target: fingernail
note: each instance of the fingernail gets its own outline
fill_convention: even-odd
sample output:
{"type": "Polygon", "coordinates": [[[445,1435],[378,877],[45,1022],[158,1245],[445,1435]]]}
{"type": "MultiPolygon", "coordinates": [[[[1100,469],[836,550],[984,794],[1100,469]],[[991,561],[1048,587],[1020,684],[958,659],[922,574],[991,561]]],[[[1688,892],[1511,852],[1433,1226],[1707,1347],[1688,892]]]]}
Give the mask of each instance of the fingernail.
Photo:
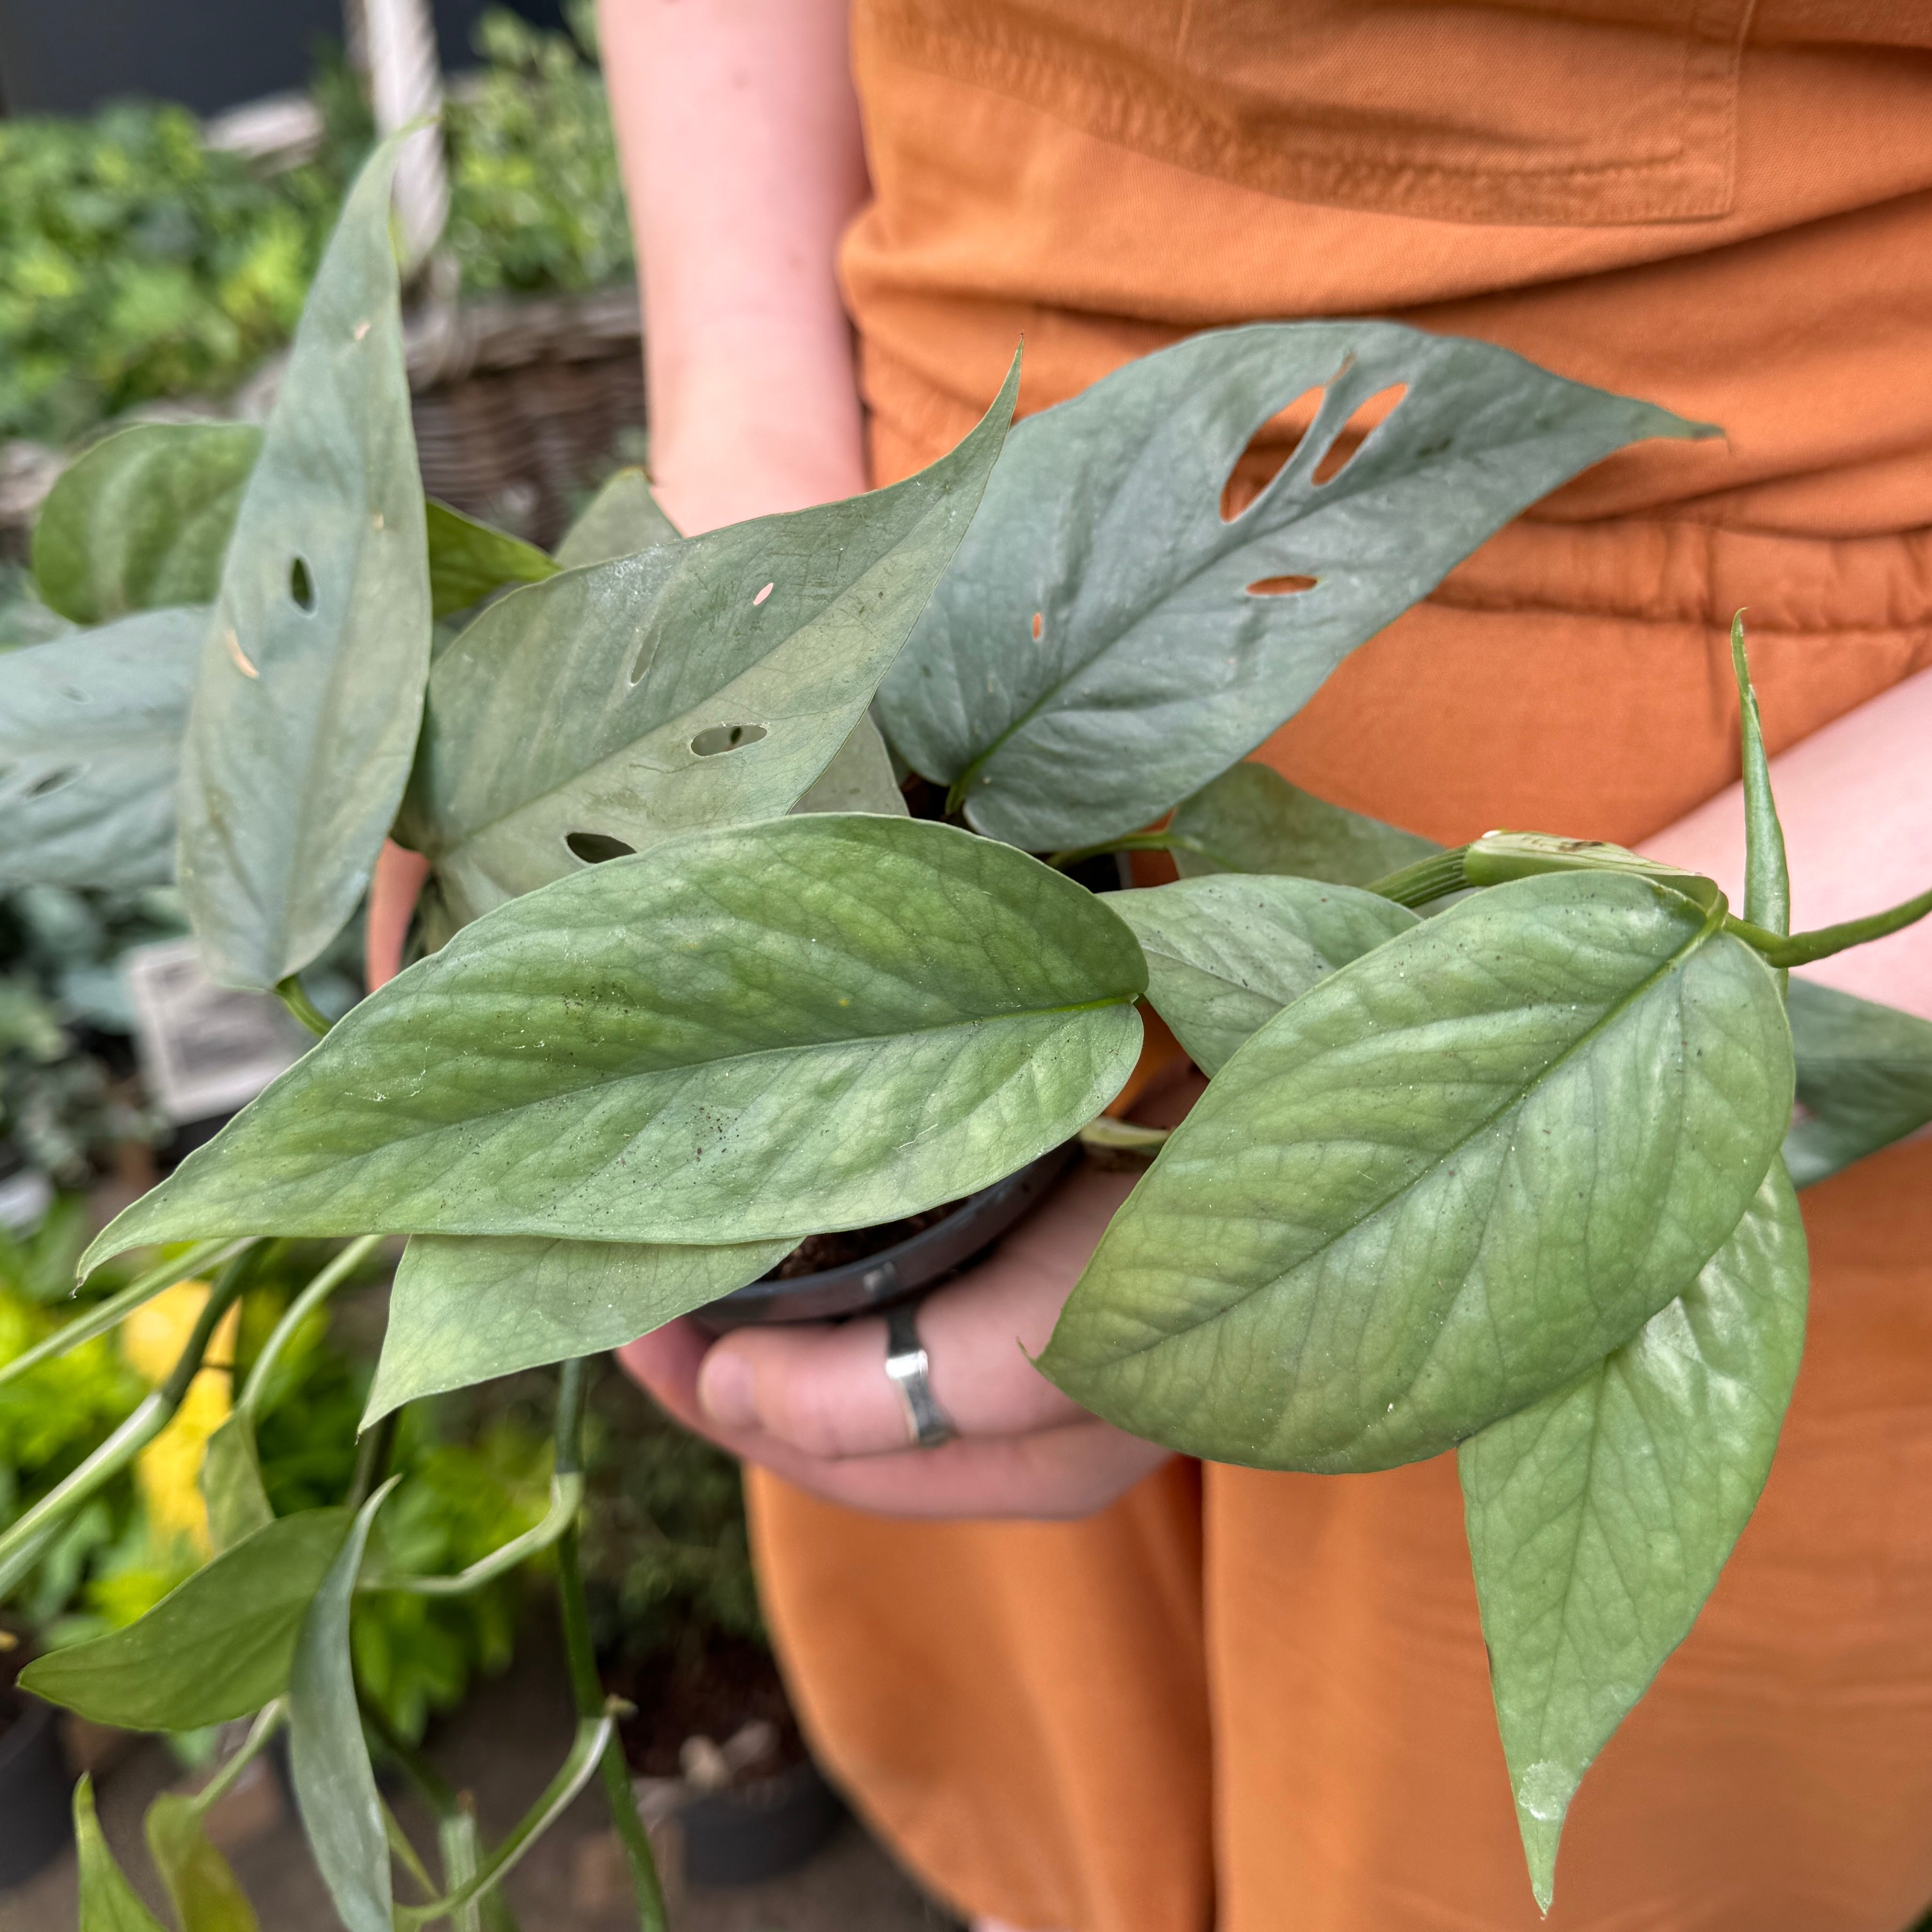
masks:
{"type": "Polygon", "coordinates": [[[721,1426],[736,1430],[752,1427],[758,1420],[753,1377],[750,1366],[735,1350],[722,1348],[712,1349],[700,1367],[698,1389],[700,1402],[708,1417],[721,1426]]]}

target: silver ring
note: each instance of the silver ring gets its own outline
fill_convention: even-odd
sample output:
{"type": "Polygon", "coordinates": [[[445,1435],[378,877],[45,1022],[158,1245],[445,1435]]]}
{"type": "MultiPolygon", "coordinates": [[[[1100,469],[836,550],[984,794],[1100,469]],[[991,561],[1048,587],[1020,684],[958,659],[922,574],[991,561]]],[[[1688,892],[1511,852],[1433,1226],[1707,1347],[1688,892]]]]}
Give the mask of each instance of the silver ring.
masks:
{"type": "Polygon", "coordinates": [[[905,1410],[909,1438],[916,1447],[930,1448],[944,1443],[955,1434],[952,1425],[934,1397],[930,1380],[928,1355],[919,1336],[916,1324],[916,1303],[904,1301],[887,1310],[886,1372],[899,1392],[905,1410]]]}

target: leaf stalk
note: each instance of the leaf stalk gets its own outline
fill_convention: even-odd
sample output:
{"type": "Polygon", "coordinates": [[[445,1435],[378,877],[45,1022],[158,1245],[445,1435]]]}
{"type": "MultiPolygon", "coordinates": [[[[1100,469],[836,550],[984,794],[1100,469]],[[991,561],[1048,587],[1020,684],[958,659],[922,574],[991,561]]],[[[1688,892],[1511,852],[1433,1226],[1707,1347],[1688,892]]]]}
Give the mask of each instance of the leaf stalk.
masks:
{"type": "Polygon", "coordinates": [[[275,983],[273,992],[291,1013],[311,1033],[320,1037],[331,1031],[332,1023],[316,1008],[301,984],[298,975],[291,974],[275,983]]]}
{"type": "Polygon", "coordinates": [[[236,1260],[261,1238],[250,1237],[238,1240],[216,1239],[196,1244],[173,1259],[163,1262],[34,1346],[0,1366],[0,1388],[28,1372],[44,1362],[64,1354],[116,1326],[130,1313],[170,1287],[201,1274],[206,1268],[236,1260]]]}
{"type": "MultiPolygon", "coordinates": [[[[666,1909],[656,1862],[638,1809],[620,1744],[612,1725],[606,1729],[597,1761],[608,1804],[628,1864],[640,1932],[668,1932],[666,1909]]],[[[578,1529],[574,1519],[558,1540],[560,1609],[567,1660],[580,1720],[593,1720],[607,1708],[596,1667],[579,1559],[578,1529]]],[[[556,1423],[555,1472],[559,1478],[582,1475],[584,1467],[583,1430],[588,1360],[580,1357],[565,1362],[560,1372],[556,1423]]]]}

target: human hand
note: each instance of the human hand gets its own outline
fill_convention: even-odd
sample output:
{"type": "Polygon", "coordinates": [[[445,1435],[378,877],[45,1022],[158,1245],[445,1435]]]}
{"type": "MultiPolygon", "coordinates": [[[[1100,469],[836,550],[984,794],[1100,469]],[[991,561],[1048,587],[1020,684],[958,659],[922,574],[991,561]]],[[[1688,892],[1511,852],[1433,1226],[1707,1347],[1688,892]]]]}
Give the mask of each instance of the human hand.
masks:
{"type": "Polygon", "coordinates": [[[1135,1177],[1083,1168],[1007,1237],[987,1262],[924,1300],[918,1316],[934,1396],[958,1433],[936,1448],[910,1448],[902,1398],[885,1372],[885,1320],[740,1329],[713,1342],[688,1319],[672,1323],[617,1352],[626,1369],[680,1420],[729,1450],[831,1501],[883,1514],[926,1516],[1074,1518],[1100,1510],[1166,1460],[1168,1451],[1102,1424],[1054,1387],[1032,1365],[1078,1275],[1135,1177]]]}

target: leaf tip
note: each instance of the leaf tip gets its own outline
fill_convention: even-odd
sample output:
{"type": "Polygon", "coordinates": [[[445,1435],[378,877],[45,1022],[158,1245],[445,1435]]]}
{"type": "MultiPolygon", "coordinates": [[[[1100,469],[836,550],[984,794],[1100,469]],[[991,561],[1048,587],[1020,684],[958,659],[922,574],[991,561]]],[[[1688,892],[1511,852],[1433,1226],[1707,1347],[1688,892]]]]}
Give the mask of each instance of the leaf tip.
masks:
{"type": "Polygon", "coordinates": [[[1532,1891],[1540,1911],[1546,1916],[1553,1900],[1555,1866],[1568,1810],[1580,1779],[1578,1772],[1558,1760],[1544,1760],[1529,1765],[1516,1780],[1514,1794],[1520,1834],[1532,1891]]]}

